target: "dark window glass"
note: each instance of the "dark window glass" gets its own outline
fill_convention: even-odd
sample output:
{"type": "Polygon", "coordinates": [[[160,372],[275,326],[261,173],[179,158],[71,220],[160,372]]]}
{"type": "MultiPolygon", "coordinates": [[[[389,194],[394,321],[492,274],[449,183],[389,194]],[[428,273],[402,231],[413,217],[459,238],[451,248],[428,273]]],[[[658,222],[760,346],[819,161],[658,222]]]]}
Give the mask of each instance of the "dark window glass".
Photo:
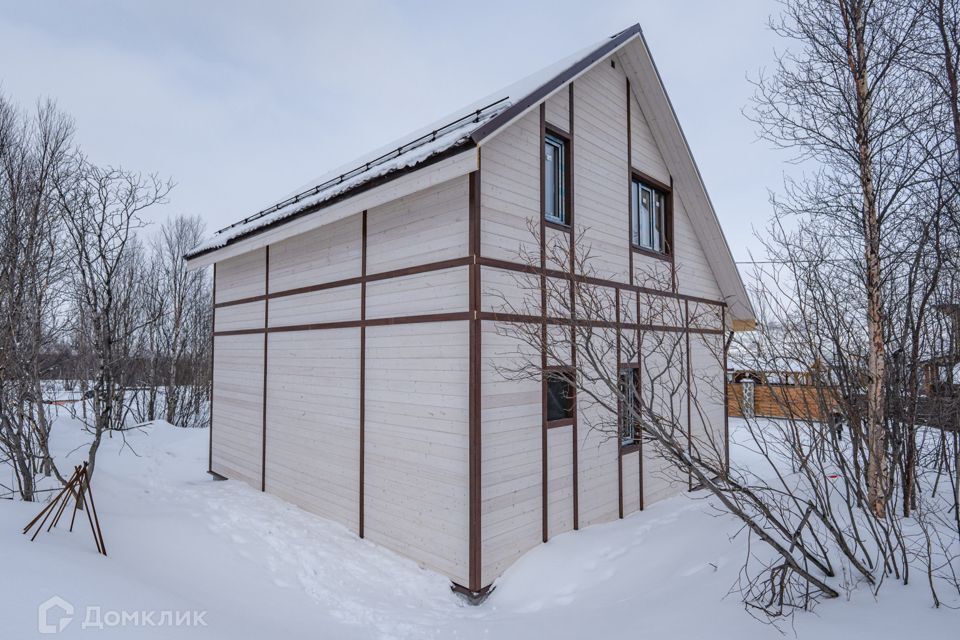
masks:
{"type": "Polygon", "coordinates": [[[568,224],[565,202],[566,184],[566,171],[565,160],[566,142],[557,136],[547,134],[544,141],[545,167],[544,177],[545,181],[544,200],[545,219],[562,224],[568,224]]]}
{"type": "Polygon", "coordinates": [[[635,178],[631,186],[631,197],[632,239],[635,246],[646,249],[659,252],[666,252],[665,232],[666,200],[665,194],[635,178]]]}
{"type": "Polygon", "coordinates": [[[573,386],[564,373],[549,373],[547,379],[547,422],[573,418],[575,393],[573,386]]]}
{"type": "Polygon", "coordinates": [[[619,378],[619,387],[621,408],[620,413],[620,427],[621,445],[627,445],[633,444],[639,440],[640,430],[637,420],[640,414],[637,370],[632,368],[621,370],[619,378]]]}

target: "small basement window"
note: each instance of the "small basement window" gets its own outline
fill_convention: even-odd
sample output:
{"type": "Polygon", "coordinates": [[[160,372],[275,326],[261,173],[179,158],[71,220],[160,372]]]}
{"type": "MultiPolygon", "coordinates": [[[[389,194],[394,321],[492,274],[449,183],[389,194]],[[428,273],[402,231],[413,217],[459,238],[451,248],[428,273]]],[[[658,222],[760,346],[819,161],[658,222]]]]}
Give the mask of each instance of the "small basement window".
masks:
{"type": "Polygon", "coordinates": [[[546,379],[547,409],[546,419],[548,423],[565,420],[571,420],[574,416],[576,391],[571,379],[572,372],[549,372],[546,379]]]}
{"type": "Polygon", "coordinates": [[[634,177],[631,184],[631,195],[632,241],[636,247],[660,253],[667,253],[667,240],[666,236],[667,218],[667,197],[664,192],[646,183],[638,178],[634,177]]]}
{"type": "Polygon", "coordinates": [[[546,134],[544,141],[544,215],[546,220],[563,225],[569,225],[566,203],[567,185],[567,144],[564,139],[554,134],[546,134]]]}

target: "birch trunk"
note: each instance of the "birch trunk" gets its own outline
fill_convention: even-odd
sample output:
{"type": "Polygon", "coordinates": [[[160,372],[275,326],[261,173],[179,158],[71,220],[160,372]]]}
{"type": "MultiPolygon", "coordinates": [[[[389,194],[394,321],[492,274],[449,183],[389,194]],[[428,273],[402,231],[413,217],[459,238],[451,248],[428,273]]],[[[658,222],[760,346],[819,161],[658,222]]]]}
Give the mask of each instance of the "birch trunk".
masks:
{"type": "Polygon", "coordinates": [[[884,517],[886,507],[888,476],[886,465],[885,408],[885,346],[883,328],[883,311],[881,283],[880,246],[881,231],[875,191],[871,142],[871,99],[869,81],[869,61],[865,34],[866,20],[864,3],[858,0],[849,3],[844,0],[840,3],[847,34],[847,57],[856,92],[856,129],[857,157],[862,194],[867,328],[869,341],[866,389],[867,417],[866,421],[868,458],[867,469],[868,502],[877,517],[884,517]]]}

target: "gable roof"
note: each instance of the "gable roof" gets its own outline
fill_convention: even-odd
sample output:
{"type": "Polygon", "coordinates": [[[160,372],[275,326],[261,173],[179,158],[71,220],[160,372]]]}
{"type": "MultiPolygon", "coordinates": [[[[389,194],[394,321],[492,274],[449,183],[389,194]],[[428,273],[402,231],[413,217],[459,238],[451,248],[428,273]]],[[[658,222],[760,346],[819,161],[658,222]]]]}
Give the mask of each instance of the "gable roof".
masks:
{"type": "Polygon", "coordinates": [[[415,168],[440,155],[469,148],[501,128],[519,112],[523,111],[569,78],[611,52],[628,39],[641,33],[638,24],[622,32],[584,49],[400,139],[342,165],[314,179],[270,206],[215,232],[211,237],[192,249],[185,257],[189,259],[208,253],[291,217],[314,210],[333,199],[344,196],[376,179],[381,179],[404,170],[415,168]]]}
{"type": "Polygon", "coordinates": [[[631,83],[641,109],[651,122],[655,140],[669,168],[679,171],[675,184],[688,213],[694,220],[700,242],[735,320],[753,322],[755,315],[693,157],[646,44],[639,23],[573,54],[436,122],[324,174],[270,206],[218,231],[184,256],[192,260],[305,215],[315,212],[378,185],[481,144],[600,61],[613,54],[618,55],[628,75],[633,74],[640,82],[631,83]]]}

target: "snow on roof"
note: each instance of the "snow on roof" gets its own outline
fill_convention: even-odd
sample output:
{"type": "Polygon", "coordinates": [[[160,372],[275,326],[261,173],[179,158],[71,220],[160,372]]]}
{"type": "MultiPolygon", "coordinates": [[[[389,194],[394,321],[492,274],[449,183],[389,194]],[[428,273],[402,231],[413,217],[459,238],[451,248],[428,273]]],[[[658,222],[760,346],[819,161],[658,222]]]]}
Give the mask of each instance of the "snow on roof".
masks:
{"type": "Polygon", "coordinates": [[[216,232],[209,238],[192,249],[185,257],[191,258],[225,246],[231,242],[319,205],[371,181],[405,169],[414,167],[442,153],[471,144],[471,136],[482,126],[556,78],[567,70],[626,32],[622,32],[581,50],[438,121],[338,167],[295,190],[276,203],[216,232]]]}

